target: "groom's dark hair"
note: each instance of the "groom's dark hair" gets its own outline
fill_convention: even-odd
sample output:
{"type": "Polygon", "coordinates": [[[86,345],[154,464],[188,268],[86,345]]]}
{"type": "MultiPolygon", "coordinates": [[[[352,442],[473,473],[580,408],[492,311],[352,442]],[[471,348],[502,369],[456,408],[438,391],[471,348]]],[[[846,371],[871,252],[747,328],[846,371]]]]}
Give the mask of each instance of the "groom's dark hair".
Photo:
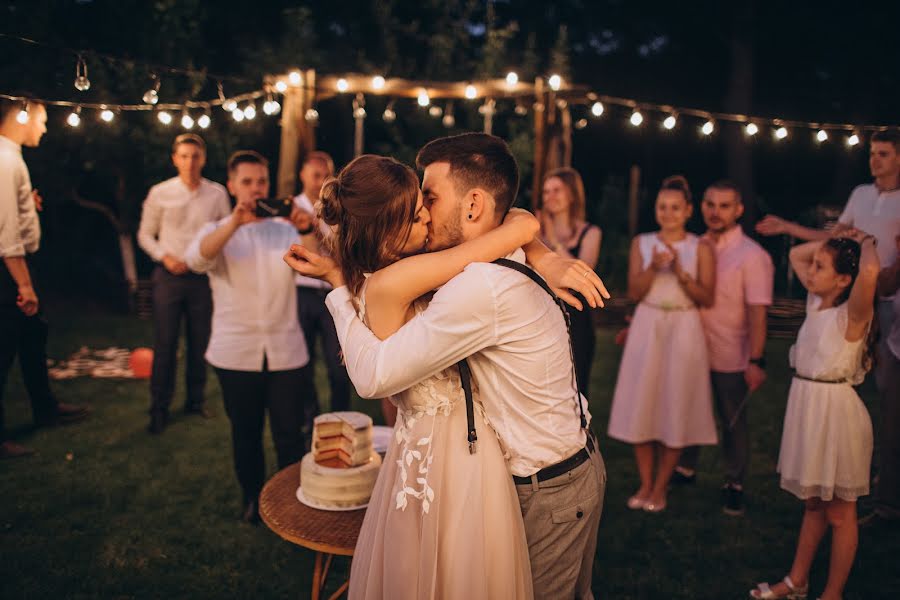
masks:
{"type": "Polygon", "coordinates": [[[498,137],[482,133],[466,133],[458,135],[440,138],[427,143],[419,152],[416,159],[417,167],[421,170],[434,163],[445,162],[450,164],[449,176],[454,180],[457,194],[463,194],[478,186],[493,195],[496,203],[495,213],[498,221],[502,221],[514,202],[517,195],[519,183],[519,173],[516,161],[505,141],[498,137]]]}

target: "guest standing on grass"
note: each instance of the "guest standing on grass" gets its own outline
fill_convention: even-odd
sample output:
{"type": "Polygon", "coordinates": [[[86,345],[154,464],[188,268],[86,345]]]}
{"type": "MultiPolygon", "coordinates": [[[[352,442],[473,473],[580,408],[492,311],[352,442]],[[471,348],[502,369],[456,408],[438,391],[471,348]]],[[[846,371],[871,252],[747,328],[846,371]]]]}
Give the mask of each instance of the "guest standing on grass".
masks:
{"type": "MultiPolygon", "coordinates": [[[[723,180],[712,184],[704,193],[701,209],[707,230],[705,237],[716,250],[716,277],[715,300],[711,307],[701,309],[700,314],[706,336],[711,372],[710,376],[716,409],[722,434],[722,444],[725,462],[725,479],[721,496],[722,510],[733,517],[744,513],[743,487],[750,455],[747,397],[759,388],[766,379],[764,351],[767,328],[767,306],[772,304],[774,269],[771,259],[761,246],[746,235],[738,222],[744,210],[740,192],[734,183],[723,180]]],[[[700,448],[695,446],[684,450],[672,479],[673,483],[693,483],[700,448]]]]}
{"type": "MultiPolygon", "coordinates": [[[[541,235],[549,247],[562,256],[580,260],[595,270],[598,261],[602,237],[601,228],[585,221],[585,192],[580,174],[572,168],[565,167],[551,171],[544,177],[541,214],[541,235]]],[[[579,298],[586,309],[579,311],[566,304],[569,317],[576,374],[580,393],[589,398],[590,371],[595,351],[595,330],[593,312],[583,298],[579,298]]]]}
{"type": "Polygon", "coordinates": [[[683,447],[716,444],[716,430],[713,416],[706,343],[698,308],[712,306],[715,290],[715,256],[710,244],[684,230],[692,212],[691,193],[685,177],[673,176],[664,180],[656,200],[656,218],[661,230],[637,236],[632,242],[629,260],[629,297],[638,303],[626,342],[615,389],[609,426],[611,437],[634,445],[641,486],[627,503],[629,509],[659,512],[665,509],[668,483],[683,447]]]}
{"type": "Polygon", "coordinates": [[[256,215],[257,201],[268,197],[269,191],[268,161],[256,152],[242,151],[232,155],[228,162],[228,190],[235,197],[236,205],[230,216],[202,227],[186,251],[186,264],[194,271],[209,274],[214,306],[211,336],[205,359],[215,368],[221,386],[225,408],[231,424],[235,470],[243,493],[243,521],[258,523],[258,497],[266,476],[263,442],[263,430],[267,411],[279,469],[301,460],[304,450],[303,419],[305,403],[311,400],[312,380],[307,349],[297,317],[294,272],[281,260],[285,248],[300,241],[299,231],[305,231],[312,223],[307,214],[295,208],[290,221],[282,218],[261,218],[256,215]]]}
{"type": "Polygon", "coordinates": [[[749,594],[754,598],[805,598],[808,592],[809,572],[819,544],[830,528],[832,534],[829,573],[821,600],[840,600],[853,563],[858,543],[856,499],[869,493],[869,471],[873,446],[872,427],[868,412],[852,386],[862,383],[870,363],[869,341],[879,264],[873,236],[851,229],[842,233],[845,237],[804,244],[791,249],[791,264],[808,293],[807,315],[790,354],[795,373],[789,393],[778,464],[782,488],[804,501],[805,509],[793,564],[788,575],[776,585],[760,584],[749,594]]]}
{"type": "Polygon", "coordinates": [[[179,330],[184,319],[186,330],[186,390],[185,413],[208,416],[204,403],[204,392],[207,369],[203,356],[209,341],[212,310],[212,299],[207,275],[190,270],[185,261],[185,250],[199,229],[208,223],[224,218],[231,210],[228,194],[222,185],[203,178],[201,174],[206,161],[206,146],[202,138],[195,134],[187,133],[177,136],[173,144],[171,160],[179,174],[151,188],[144,203],[138,234],[138,244],[158,264],[152,274],[153,302],[154,358],[150,381],[151,399],[149,431],[154,434],[162,434],[169,420],[169,410],[175,387],[179,330]]]}
{"type": "MultiPolygon", "coordinates": [[[[888,268],[898,260],[898,253],[895,243],[896,236],[900,235],[900,133],[896,130],[873,132],[870,143],[869,164],[874,183],[857,186],[851,194],[834,232],[850,228],[856,228],[872,234],[878,242],[877,249],[880,264],[888,268]]],[[[900,386],[900,369],[888,342],[888,335],[882,334],[877,347],[874,371],[876,385],[881,397],[878,464],[879,480],[874,493],[875,509],[860,520],[860,525],[866,527],[900,523],[900,396],[896,391],[900,386]]],[[[832,232],[807,228],[770,214],[757,225],[757,230],[764,235],[787,234],[802,240],[824,240],[831,236],[832,232]]],[[[880,332],[889,332],[900,318],[894,302],[897,292],[879,294],[876,316],[880,332]]]]}
{"type": "Polygon", "coordinates": [[[49,386],[46,352],[48,326],[42,310],[33,275],[33,255],[40,249],[41,229],[37,212],[40,208],[40,195],[32,188],[29,171],[22,157],[22,146],[37,147],[46,130],[47,114],[44,104],[33,101],[16,101],[0,98],[0,259],[0,372],[0,458],[11,458],[33,454],[32,450],[6,438],[3,405],[3,395],[7,377],[14,361],[18,355],[24,383],[31,402],[34,422],[39,427],[80,420],[88,415],[87,408],[57,401],[49,386]]]}

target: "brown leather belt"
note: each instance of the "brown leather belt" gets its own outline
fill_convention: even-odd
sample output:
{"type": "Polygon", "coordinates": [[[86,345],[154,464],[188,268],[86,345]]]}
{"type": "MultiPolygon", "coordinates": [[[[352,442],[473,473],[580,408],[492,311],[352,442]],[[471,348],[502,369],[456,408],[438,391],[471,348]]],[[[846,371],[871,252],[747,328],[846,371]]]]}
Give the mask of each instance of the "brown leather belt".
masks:
{"type": "MultiPolygon", "coordinates": [[[[594,450],[595,445],[592,432],[588,432],[586,446],[568,458],[553,465],[543,468],[535,474],[539,482],[551,479],[565,474],[589,460],[589,453],[594,450]]],[[[516,485],[524,485],[531,484],[533,478],[513,475],[513,480],[516,485]]]]}

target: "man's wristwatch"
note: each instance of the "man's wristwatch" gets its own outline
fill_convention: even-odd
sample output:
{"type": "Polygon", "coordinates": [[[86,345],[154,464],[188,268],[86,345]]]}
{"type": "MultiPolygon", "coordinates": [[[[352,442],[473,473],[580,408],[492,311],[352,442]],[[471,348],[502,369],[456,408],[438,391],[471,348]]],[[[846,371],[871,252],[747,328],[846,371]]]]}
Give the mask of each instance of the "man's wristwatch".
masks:
{"type": "Polygon", "coordinates": [[[761,357],[757,358],[750,358],[749,363],[757,366],[761,369],[765,370],[767,363],[765,357],[761,357]]]}

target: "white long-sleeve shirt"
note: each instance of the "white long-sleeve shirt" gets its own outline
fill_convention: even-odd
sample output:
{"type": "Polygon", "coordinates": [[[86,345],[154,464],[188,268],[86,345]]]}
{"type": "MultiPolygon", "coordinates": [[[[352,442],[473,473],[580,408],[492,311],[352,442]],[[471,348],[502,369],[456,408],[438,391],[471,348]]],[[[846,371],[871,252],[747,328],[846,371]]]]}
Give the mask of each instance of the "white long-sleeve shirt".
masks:
{"type": "Polygon", "coordinates": [[[213,297],[212,331],[206,354],[207,361],[215,367],[240,371],[262,371],[264,355],[270,372],[304,367],[309,361],[309,353],[297,317],[296,290],[293,278],[294,272],[283,260],[284,252],[300,238],[293,224],[281,219],[265,219],[241,226],[213,259],[205,259],[200,252],[200,242],[212,231],[228,222],[230,217],[203,226],[187,249],[185,260],[191,270],[208,274],[213,297]]]}
{"type": "Polygon", "coordinates": [[[203,178],[197,188],[190,190],[178,176],[157,184],[151,188],[144,203],[138,234],[138,244],[155,262],[161,262],[166,253],[184,261],[185,251],[199,229],[208,223],[217,221],[229,215],[232,210],[227,192],[222,185],[203,178]]]}
{"type": "MultiPolygon", "coordinates": [[[[426,309],[382,342],[359,320],[347,287],[337,288],[325,300],[333,317],[350,377],[361,397],[375,398],[395,394],[467,357],[487,415],[509,455],[509,469],[516,476],[529,476],[570,456],[585,446],[576,397],[581,398],[573,387],[569,340],[562,312],[546,292],[527,277],[506,267],[476,262],[437,291],[426,309]]],[[[520,249],[510,257],[522,263],[524,254],[520,249]]],[[[582,399],[586,417],[590,420],[586,399],[582,399]]]]}
{"type": "Polygon", "coordinates": [[[22,156],[21,145],[0,134],[0,257],[19,257],[36,252],[39,248],[41,233],[40,225],[32,194],[32,187],[29,172],[22,156]]]}

